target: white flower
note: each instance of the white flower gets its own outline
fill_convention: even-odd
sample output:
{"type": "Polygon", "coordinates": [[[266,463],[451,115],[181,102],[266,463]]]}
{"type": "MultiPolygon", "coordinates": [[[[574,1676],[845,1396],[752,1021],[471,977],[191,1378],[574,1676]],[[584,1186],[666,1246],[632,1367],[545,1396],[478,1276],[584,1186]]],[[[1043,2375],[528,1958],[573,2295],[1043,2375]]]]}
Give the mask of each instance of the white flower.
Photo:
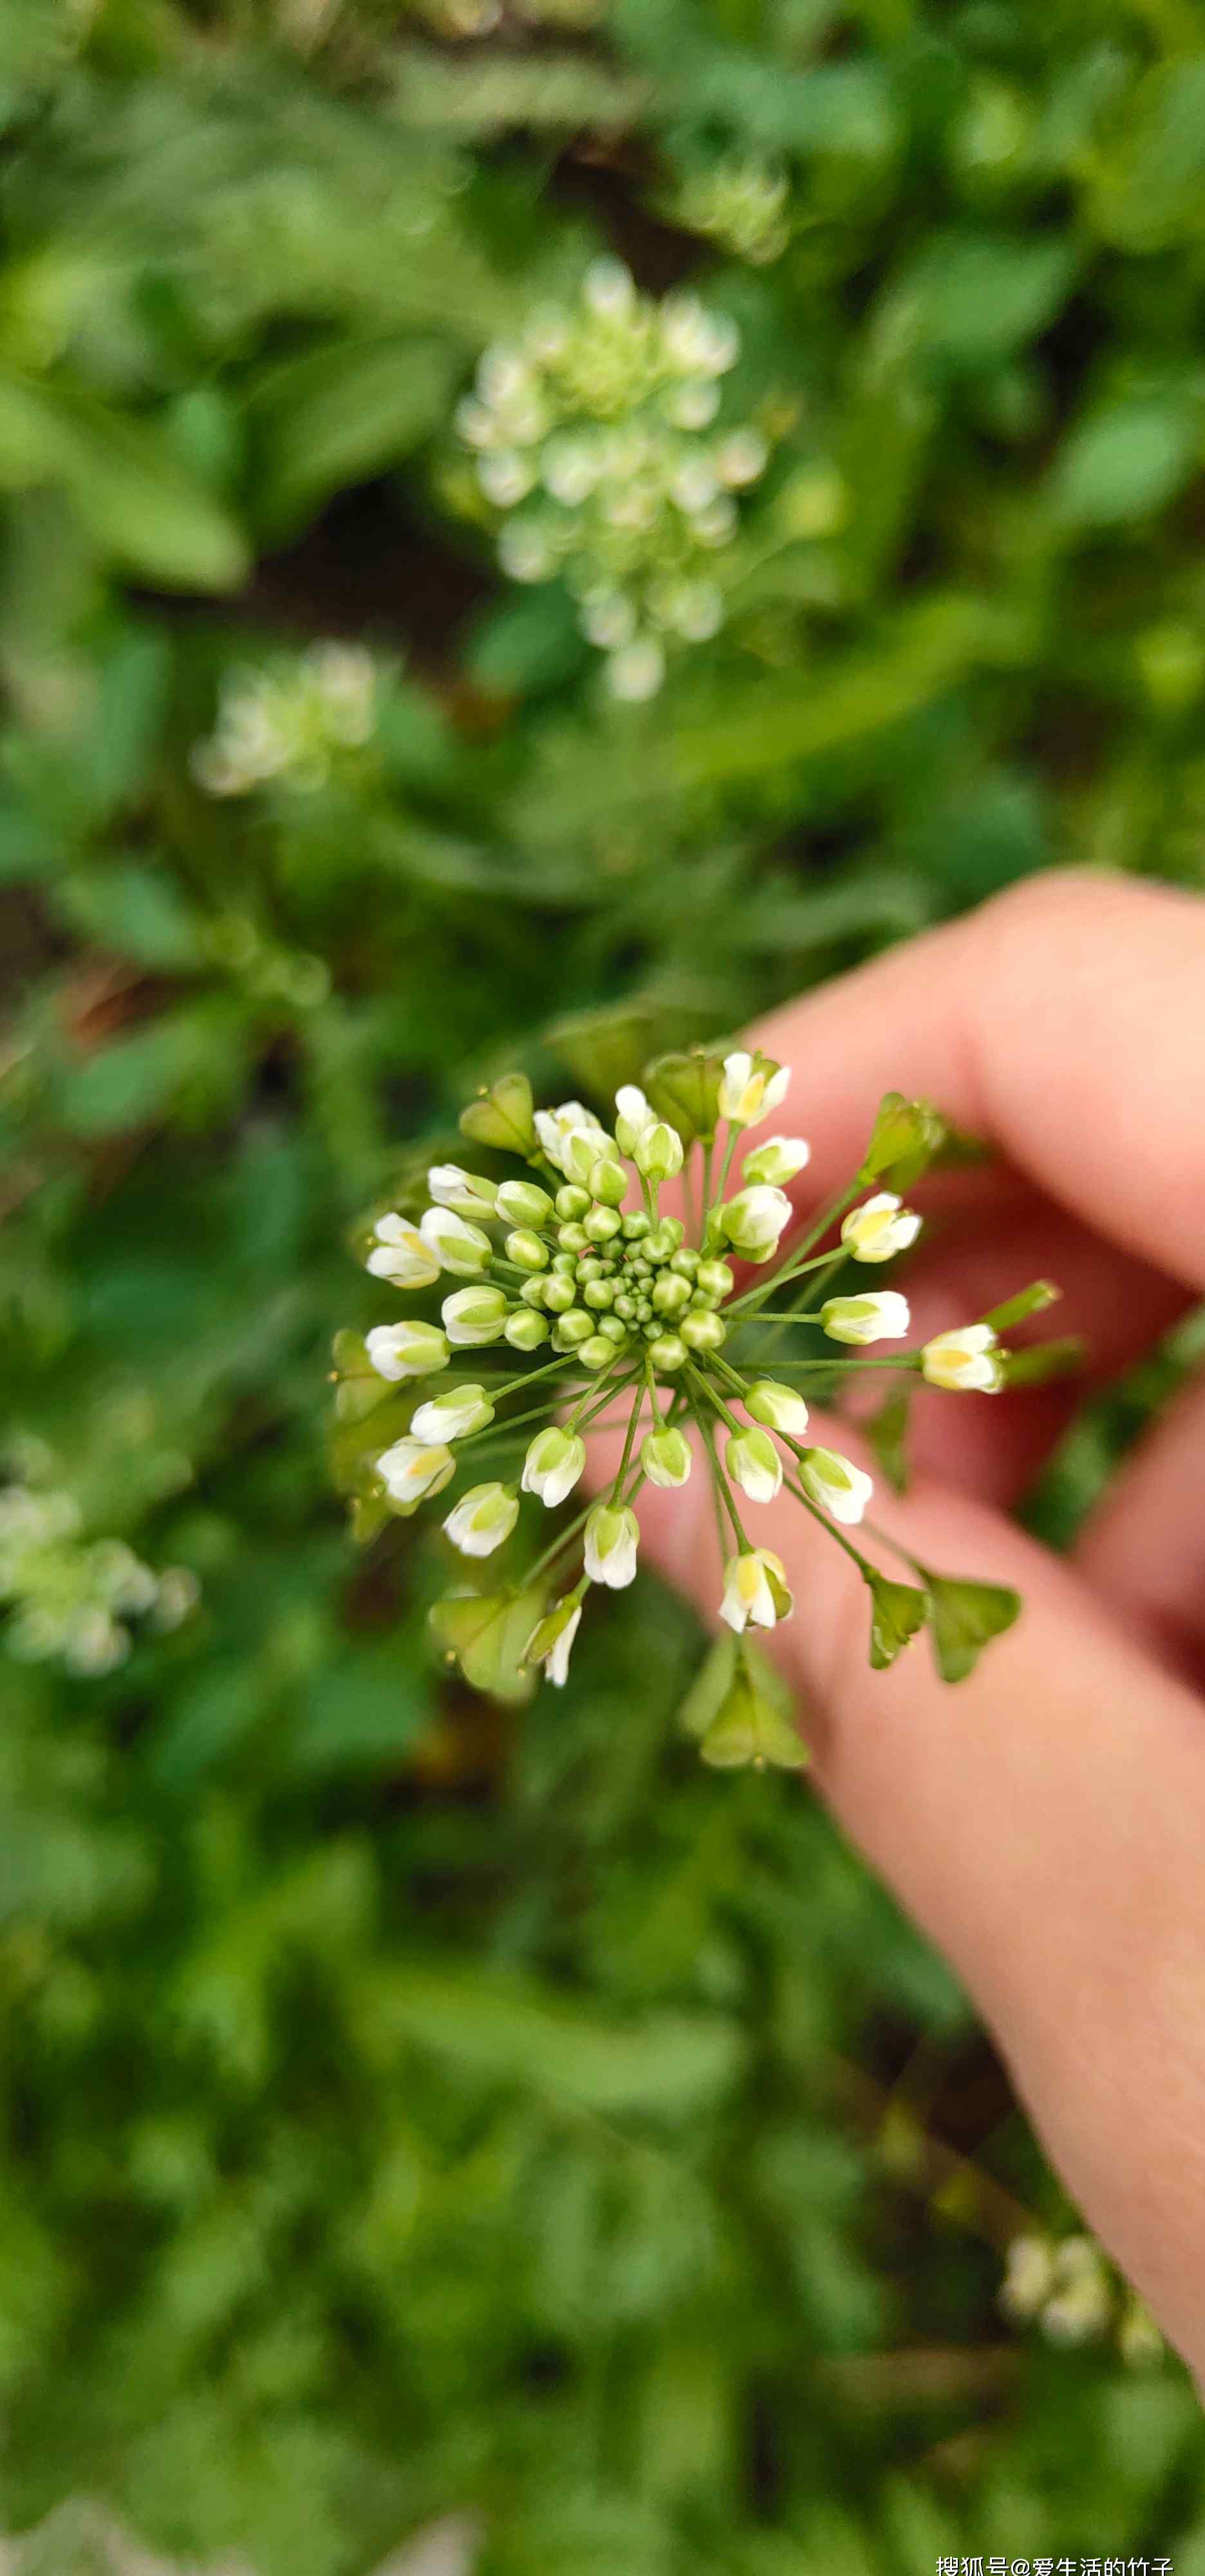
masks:
{"type": "Polygon", "coordinates": [[[910,1327],[909,1303],[902,1294],[892,1291],[831,1298],[821,1309],[820,1319],[823,1330],[830,1337],[847,1344],[866,1345],[882,1339],[902,1338],[910,1327]]]}
{"type": "MultiPolygon", "coordinates": [[[[593,1113],[577,1100],[570,1100],[551,1111],[536,1110],[534,1120],[537,1137],[546,1159],[563,1172],[566,1168],[563,1158],[568,1139],[577,1131],[591,1128],[601,1137],[603,1133],[600,1123],[593,1113]]],[[[596,1149],[596,1154],[603,1151],[601,1143],[596,1149]]]]}
{"type": "Polygon", "coordinates": [[[517,1497],[499,1482],[487,1482],[471,1489],[445,1519],[443,1526],[447,1535],[463,1554],[483,1558],[495,1551],[509,1536],[515,1525],[519,1507],[517,1497]]]}
{"type": "Polygon", "coordinates": [[[768,1629],[790,1616],[794,1604],[781,1559],[770,1550],[759,1548],[744,1552],[727,1562],[720,1615],[733,1630],[741,1634],[749,1623],[768,1629]]]}
{"type": "Polygon", "coordinates": [[[512,1226],[541,1228],[554,1215],[553,1202],[548,1193],[534,1183],[523,1181],[505,1181],[498,1189],[496,1199],[496,1214],[512,1226]]]}
{"type": "Polygon", "coordinates": [[[409,1320],[393,1325],[373,1327],[365,1337],[365,1350],[375,1372],[390,1381],[432,1374],[448,1365],[450,1356],[446,1334],[438,1327],[418,1320],[409,1320]]]}
{"type": "Polygon", "coordinates": [[[782,1486],[782,1463],[768,1432],[761,1428],[734,1435],[727,1444],[726,1457],[729,1472],[749,1499],[766,1504],[775,1499],[782,1486]]]}
{"type": "Polygon", "coordinates": [[[756,1185],[740,1192],[719,1209],[718,1220],[720,1230],[736,1252],[745,1258],[757,1262],[767,1259],[776,1249],[782,1233],[792,1217],[791,1203],[782,1190],[770,1185],[756,1185]]]}
{"type": "Polygon", "coordinates": [[[414,1410],[410,1426],[411,1435],[421,1441],[433,1444],[446,1443],[484,1429],[494,1418],[495,1409],[479,1384],[464,1384],[450,1387],[414,1410]]]}
{"type": "Polygon", "coordinates": [[[537,1625],[524,1651],[524,1662],[543,1662],[547,1679],[560,1688],[566,1681],[571,1648],[582,1616],[582,1605],[569,1595],[557,1604],[537,1625]]]}
{"type": "Polygon", "coordinates": [[[481,1175],[466,1171],[454,1163],[432,1166],[427,1175],[427,1185],[432,1199],[437,1205],[454,1210],[459,1216],[485,1218],[495,1213],[498,1194],[494,1184],[481,1175]]]}
{"type": "Polygon", "coordinates": [[[640,1455],[643,1474],[650,1484],[663,1489],[679,1488],[685,1484],[691,1472],[693,1461],[690,1445],[682,1431],[674,1426],[662,1428],[647,1435],[643,1442],[640,1455]]]}
{"type": "Polygon", "coordinates": [[[579,1481],[586,1464],[586,1445],[580,1437],[551,1426],[535,1436],[527,1449],[521,1482],[523,1491],[536,1493],[549,1509],[560,1504],[579,1481]]]}
{"type": "Polygon", "coordinates": [[[1007,2248],[1004,2278],[999,2291],[999,2303],[1006,2315],[1017,2321],[1031,2319],[1038,2314],[1056,2287],[1054,2248],[1047,2239],[1035,2233],[1024,2232],[1013,2238],[1007,2248]]]}
{"type": "Polygon", "coordinates": [[[757,1123],[783,1100],[790,1084],[790,1069],[766,1064],[758,1068],[753,1054],[738,1050],[725,1058],[718,1099],[719,1115],[742,1128],[757,1123]]]}
{"type": "Polygon", "coordinates": [[[994,1331],[987,1323],[977,1323],[948,1331],[933,1338],[922,1348],[922,1374],[929,1383],[947,1390],[997,1392],[1004,1386],[1004,1372],[994,1331]]]}
{"type": "Polygon", "coordinates": [[[444,1270],[454,1275],[477,1276],[490,1260],[492,1248],[487,1234],[445,1206],[436,1206],[427,1210],[422,1217],[420,1231],[423,1242],[444,1270]]]}
{"type": "Polygon", "coordinates": [[[591,1581],[616,1589],[629,1586],[636,1576],[639,1526],[634,1512],[629,1507],[598,1504],[592,1510],[586,1523],[584,1545],[585,1572],[591,1581]]]}
{"type": "Polygon", "coordinates": [[[812,1501],[837,1521],[851,1526],[861,1522],[873,1494],[872,1478],[840,1454],[822,1447],[810,1449],[800,1463],[800,1479],[812,1501]]]}
{"type": "Polygon", "coordinates": [[[391,1496],[397,1501],[416,1507],[423,1499],[440,1491],[450,1480],[455,1470],[455,1462],[449,1448],[442,1444],[429,1444],[411,1437],[402,1437],[377,1459],[377,1471],[391,1496]]]}
{"type": "Polygon", "coordinates": [[[776,1381],[759,1381],[749,1388],[744,1398],[745,1408],[755,1421],[795,1438],[802,1438],[808,1426],[809,1414],[805,1400],[793,1389],[776,1381]]]}
{"type": "Polygon", "coordinates": [[[841,1239],[854,1258],[869,1263],[884,1262],[911,1245],[919,1232],[922,1220],[919,1214],[903,1208],[900,1198],[891,1192],[881,1192],[848,1213],[841,1226],[841,1239]]]}
{"type": "Polygon", "coordinates": [[[802,1138],[774,1137],[767,1140],[744,1159],[743,1180],[749,1183],[785,1184],[794,1178],[810,1161],[810,1144],[802,1138]]]}
{"type": "Polygon", "coordinates": [[[561,1144],[561,1167],[569,1181],[580,1186],[588,1185],[595,1166],[600,1159],[608,1159],[618,1163],[617,1150],[613,1139],[595,1121],[568,1131],[561,1144]]]}
{"type": "Polygon", "coordinates": [[[442,1309],[443,1324],[449,1341],[456,1346],[479,1346],[497,1341],[503,1331],[507,1316],[507,1302],[503,1290],[488,1286],[473,1286],[455,1292],[445,1299],[442,1309]]]}
{"type": "Polygon", "coordinates": [[[378,1218],[374,1231],[374,1243],[366,1258],[366,1267],[373,1275],[388,1278],[400,1287],[417,1288],[431,1284],[439,1275],[439,1263],[417,1227],[396,1213],[387,1213],[378,1218]]]}
{"type": "Polygon", "coordinates": [[[638,1138],[656,1123],[656,1115],[642,1090],[637,1085],[623,1085],[615,1095],[616,1114],[615,1133],[621,1153],[630,1157],[638,1138]]]}

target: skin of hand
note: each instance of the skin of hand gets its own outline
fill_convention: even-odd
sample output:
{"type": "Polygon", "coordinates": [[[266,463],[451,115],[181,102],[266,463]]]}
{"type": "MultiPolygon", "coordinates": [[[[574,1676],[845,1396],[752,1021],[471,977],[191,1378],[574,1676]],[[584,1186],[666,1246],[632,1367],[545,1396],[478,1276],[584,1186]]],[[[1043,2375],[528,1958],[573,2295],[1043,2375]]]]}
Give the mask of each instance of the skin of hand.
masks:
{"type": "MultiPolygon", "coordinates": [[[[787,1497],[753,1510],[750,1538],[780,1552],[797,1605],[772,1645],[799,1694],[817,1784],[841,1824],[963,1978],[1007,2058],[1021,2098],[1076,2203],[1199,2377],[1205,2367],[1205,1383],[1198,1379],[1128,1458],[1068,1559],[1052,1557],[1007,1516],[1086,1390],[918,1396],[913,1423],[914,1484],[903,1503],[878,1490],[875,1516],[929,1563],[1017,1586],[1022,1616],[959,1687],[940,1685],[920,1639],[888,1674],[866,1667],[866,1597],[857,1572],[787,1497]]],[[[1098,1382],[1130,1364],[1205,1291],[1205,902],[1096,871],[1045,875],[782,1010],[755,1032],[758,1044],[794,1069],[790,1121],[812,1137],[813,1160],[793,1192],[801,1210],[821,1207],[857,1166],[884,1090],[923,1096],[996,1149],[995,1161],[933,1178],[909,1198],[939,1220],[907,1270],[913,1342],[975,1315],[1038,1275],[1064,1287],[1055,1328],[1085,1334],[1098,1382]]],[[[642,1555],[714,1615],[721,1580],[707,1478],[697,1473],[681,1492],[641,1491],[642,1555]]],[[[815,1435],[874,1467],[845,1418],[818,1423],[815,1435]]]]}

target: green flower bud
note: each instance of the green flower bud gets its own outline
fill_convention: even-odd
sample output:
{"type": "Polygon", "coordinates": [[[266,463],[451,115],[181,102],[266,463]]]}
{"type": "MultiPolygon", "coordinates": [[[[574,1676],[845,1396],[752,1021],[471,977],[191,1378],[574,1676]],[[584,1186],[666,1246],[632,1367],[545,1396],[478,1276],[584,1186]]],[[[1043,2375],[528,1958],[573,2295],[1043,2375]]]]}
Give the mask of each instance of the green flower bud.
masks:
{"type": "Polygon", "coordinates": [[[609,1338],[600,1333],[588,1337],[579,1347],[578,1356],[583,1366],[597,1372],[610,1365],[615,1355],[615,1346],[609,1338]]]}
{"type": "Polygon", "coordinates": [[[731,1295],[734,1285],[734,1273],[726,1262],[716,1257],[700,1261],[697,1272],[697,1285],[707,1299],[718,1304],[731,1295]]]}
{"type": "Polygon", "coordinates": [[[550,1326],[545,1316],[534,1311],[530,1308],[524,1307],[509,1315],[504,1331],[504,1337],[512,1347],[525,1352],[530,1352],[541,1346],[549,1336],[550,1326]]]}
{"type": "Polygon", "coordinates": [[[553,1202],[548,1193],[531,1181],[505,1181],[497,1190],[496,1205],[498,1215],[511,1225],[523,1227],[543,1227],[553,1215],[553,1202]]]}
{"type": "Polygon", "coordinates": [[[541,1271],[548,1267],[550,1256],[547,1246],[536,1233],[528,1229],[519,1229],[509,1233],[505,1240],[505,1256],[518,1267],[531,1272],[541,1271]]]}
{"type": "Polygon", "coordinates": [[[551,1268],[553,1273],[573,1279],[576,1275],[578,1256],[570,1251],[558,1250],[552,1257],[551,1268]]]}
{"type": "Polygon", "coordinates": [[[673,1374],[683,1366],[687,1357],[687,1350],[684,1341],[676,1334],[658,1332],[648,1343],[649,1357],[656,1372],[664,1374],[673,1374]]]}
{"type": "Polygon", "coordinates": [[[906,1190],[921,1176],[947,1137],[946,1123],[932,1105],[922,1100],[910,1101],[898,1092],[890,1092],[882,1099],[860,1176],[867,1182],[876,1179],[886,1180],[897,1190],[906,1190]]]}
{"type": "Polygon", "coordinates": [[[449,1341],[455,1345],[471,1346],[489,1343],[501,1336],[508,1310],[507,1299],[500,1288],[478,1284],[455,1292],[444,1301],[442,1312],[443,1322],[449,1341]]]}
{"type": "Polygon", "coordinates": [[[593,1253],[581,1257],[577,1262],[576,1277],[582,1285],[599,1280],[608,1275],[608,1264],[605,1258],[599,1254],[593,1253]]]}
{"type": "Polygon", "coordinates": [[[546,1312],[563,1317],[576,1305],[576,1289],[573,1278],[555,1274],[538,1283],[541,1289],[541,1302],[546,1312]]]}
{"type": "Polygon", "coordinates": [[[561,1249],[576,1255],[586,1251],[590,1240],[581,1222],[574,1220],[560,1224],[558,1231],[558,1243],[561,1249]]]}
{"type": "Polygon", "coordinates": [[[624,1214],[622,1221],[622,1234],[629,1241],[638,1241],[648,1236],[652,1230],[652,1221],[646,1211],[634,1210],[624,1214]]]}
{"type": "Polygon", "coordinates": [[[589,1190],[570,1182],[557,1189],[555,1200],[555,1208],[558,1218],[565,1222],[579,1221],[588,1213],[591,1203],[589,1190]]]}
{"type": "Polygon", "coordinates": [[[476,1557],[490,1554],[508,1538],[518,1517],[518,1501],[513,1491],[497,1482],[488,1482],[472,1488],[446,1517],[443,1526],[448,1536],[462,1553],[476,1557]]]}
{"type": "Polygon", "coordinates": [[[525,1306],[539,1310],[544,1309],[546,1288],[552,1284],[550,1279],[537,1276],[525,1280],[519,1291],[520,1298],[525,1306]]]}
{"type": "Polygon", "coordinates": [[[557,1349],[567,1351],[578,1347],[591,1337],[595,1329],[593,1318],[583,1309],[576,1306],[562,1314],[555,1328],[554,1341],[557,1349]]]}
{"type": "Polygon", "coordinates": [[[599,1318],[598,1331],[604,1337],[610,1339],[615,1347],[622,1347],[628,1338],[626,1328],[622,1321],[611,1312],[599,1318]]]}
{"type": "Polygon", "coordinates": [[[676,1488],[685,1484],[691,1472],[693,1458],[690,1445],[682,1431],[676,1427],[668,1427],[648,1435],[643,1442],[640,1455],[643,1472],[648,1481],[657,1487],[676,1488]]]}
{"type": "Polygon", "coordinates": [[[659,1221],[649,1240],[648,1250],[655,1261],[666,1264],[683,1242],[685,1227],[681,1220],[674,1218],[666,1218],[659,1221]]]}
{"type": "Polygon", "coordinates": [[[748,1388],[743,1399],[746,1411],[759,1423],[796,1438],[802,1438],[808,1427],[808,1408],[803,1398],[790,1386],[768,1380],[757,1382],[748,1388]]]}
{"type": "Polygon", "coordinates": [[[665,1121],[657,1121],[635,1139],[632,1158],[639,1172],[656,1184],[677,1175],[683,1169],[684,1151],[682,1141],[676,1130],[665,1121]]]}
{"type": "Polygon", "coordinates": [[[625,1322],[631,1322],[637,1318],[637,1304],[635,1299],[624,1291],[615,1294],[613,1311],[625,1322]]]}
{"type": "Polygon", "coordinates": [[[622,1165],[614,1160],[600,1156],[591,1166],[588,1183],[593,1200],[610,1208],[619,1208],[627,1193],[628,1177],[622,1165]]]}
{"type": "Polygon", "coordinates": [[[583,1302],[589,1309],[605,1311],[610,1309],[614,1306],[616,1294],[614,1283],[606,1278],[586,1282],[582,1289],[583,1302]]]}
{"type": "Polygon", "coordinates": [[[671,1257],[669,1267],[676,1274],[693,1281],[701,1271],[701,1254],[692,1247],[683,1245],[671,1257]]]}
{"type": "Polygon", "coordinates": [[[656,1281],[652,1291],[652,1306],[657,1313],[672,1318],[682,1313],[691,1304],[692,1292],[690,1281],[671,1271],[665,1271],[656,1281]]]}
{"type": "Polygon", "coordinates": [[[570,1129],[563,1139],[561,1149],[562,1166],[569,1181],[592,1189],[592,1173],[600,1159],[616,1159],[618,1150],[613,1139],[595,1126],[570,1129]]]}
{"type": "Polygon", "coordinates": [[[620,1232],[621,1221],[616,1209],[605,1205],[597,1205],[592,1207],[583,1224],[584,1236],[592,1243],[603,1243],[611,1240],[620,1232]]]}
{"type": "Polygon", "coordinates": [[[688,1312],[681,1320],[679,1329],[682,1340],[694,1354],[705,1354],[717,1352],[726,1339],[726,1327],[718,1314],[710,1310],[688,1312]]]}

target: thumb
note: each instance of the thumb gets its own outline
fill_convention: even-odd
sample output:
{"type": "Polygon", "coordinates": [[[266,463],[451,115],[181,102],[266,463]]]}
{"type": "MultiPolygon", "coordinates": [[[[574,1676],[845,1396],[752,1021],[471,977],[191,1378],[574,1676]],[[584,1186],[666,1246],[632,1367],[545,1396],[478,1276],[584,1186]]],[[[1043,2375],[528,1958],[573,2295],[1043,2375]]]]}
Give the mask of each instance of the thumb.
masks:
{"type": "MultiPolygon", "coordinates": [[[[780,1554],[796,1600],[795,1617],[773,1635],[778,1658],[800,1691],[819,1786],[843,1825],[962,1976],[1001,2043],[1032,2116],[1077,2202],[1198,2372],[1205,2366],[1205,2043],[1200,2036],[1205,1953],[1199,1862],[1205,1825],[1205,1732],[1195,1696],[1141,1653],[1064,1566],[1003,1518],[932,1484],[883,1511],[884,1526],[928,1565],[1016,1586],[1024,1598],[1020,1621],[955,1689],[936,1679],[922,1638],[885,1674],[867,1668],[868,1596],[856,1568],[788,1495],[755,1511],[755,1538],[780,1554]]],[[[722,1561],[702,1462],[683,1490],[640,1492],[643,1555],[715,1617],[722,1561]]],[[[817,1436],[854,1455],[858,1446],[844,1422],[817,1436]]]]}

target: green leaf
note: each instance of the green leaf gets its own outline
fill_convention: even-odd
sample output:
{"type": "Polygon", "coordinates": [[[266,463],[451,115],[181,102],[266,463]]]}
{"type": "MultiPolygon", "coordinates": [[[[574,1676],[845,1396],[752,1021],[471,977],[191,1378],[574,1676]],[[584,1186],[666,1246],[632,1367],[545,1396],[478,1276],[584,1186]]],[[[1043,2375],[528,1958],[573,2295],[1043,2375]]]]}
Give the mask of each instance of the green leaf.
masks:
{"type": "Polygon", "coordinates": [[[1108,528],[1143,519],[1157,511],[1184,489],[1199,468],[1200,429],[1195,409],[1187,404],[1135,399],[1089,415],[1072,430],[1059,453],[1050,484],[1051,507],[1065,529],[1108,528]]]}
{"type": "Polygon", "coordinates": [[[62,1079],[59,1104],[65,1124],[75,1134],[94,1137],[111,1135],[155,1121],[172,1110],[183,1087],[198,1084],[226,1095],[241,1072],[238,1049],[231,1051],[231,1015],[202,1003],[166,1013],[148,1026],[104,1046],[72,1067],[62,1079]]]}
{"type": "Polygon", "coordinates": [[[78,933],[105,949],[161,971],[183,973],[207,961],[201,923],[170,876],[141,863],[119,862],[65,878],[54,890],[55,907],[78,933]]]}
{"type": "Polygon", "coordinates": [[[932,236],[897,288],[898,329],[914,348],[955,371],[994,367],[1028,343],[1051,323],[1070,291],[1080,261],[1077,246],[1070,238],[953,232],[932,236]]]}
{"type": "Polygon", "coordinates": [[[727,2093],[738,2075],[746,2048],[741,2032],[732,2022],[702,2015],[659,2013],[634,2022],[613,2022],[520,1976],[447,1968],[383,1968],[369,1983],[362,2005],[378,2051],[386,2049],[392,2064],[402,2042],[446,2055],[477,2080],[571,2099],[599,2115],[682,2115],[727,2093]]]}
{"type": "Polygon", "coordinates": [[[892,1664],[924,1623],[929,1613],[929,1599],[926,1592],[917,1587],[890,1579],[867,1565],[862,1573],[872,1596],[870,1663],[875,1670],[884,1669],[892,1664]]]}
{"type": "Polygon", "coordinates": [[[929,1593],[934,1655],[942,1679],[951,1684],[971,1674],[986,1643],[1012,1626],[1021,1612],[1021,1599],[1016,1590],[986,1582],[940,1576],[925,1567],[923,1576],[929,1593]]]}
{"type": "Polygon", "coordinates": [[[0,401],[0,479],[11,465],[17,403],[23,403],[25,422],[39,421],[44,441],[39,471],[22,473],[20,480],[60,479],[65,485],[78,515],[94,539],[120,567],[165,587],[221,593],[236,589],[248,574],[249,554],[243,534],[226,508],[177,460],[169,439],[148,422],[109,410],[95,398],[57,379],[52,387],[18,387],[5,383],[0,401]]]}
{"type": "Polygon", "coordinates": [[[256,522],[271,538],[287,534],[304,523],[332,493],[366,480],[407,456],[435,429],[446,411],[457,356],[444,343],[407,337],[376,341],[339,340],[270,367],[252,382],[247,401],[247,424],[251,450],[251,484],[256,522]]]}
{"type": "Polygon", "coordinates": [[[1125,123],[1110,149],[1096,151],[1093,169],[1092,213],[1098,230],[1108,240],[1132,252],[1147,253],[1168,247],[1181,238],[1196,239],[1205,218],[1205,58],[1199,52],[1155,66],[1140,84],[1129,106],[1125,123]]]}
{"type": "Polygon", "coordinates": [[[581,633],[572,600],[560,584],[551,583],[504,600],[483,619],[472,638],[466,658],[467,675],[478,688],[506,696],[535,696],[557,687],[589,665],[591,650],[581,633]]]}

